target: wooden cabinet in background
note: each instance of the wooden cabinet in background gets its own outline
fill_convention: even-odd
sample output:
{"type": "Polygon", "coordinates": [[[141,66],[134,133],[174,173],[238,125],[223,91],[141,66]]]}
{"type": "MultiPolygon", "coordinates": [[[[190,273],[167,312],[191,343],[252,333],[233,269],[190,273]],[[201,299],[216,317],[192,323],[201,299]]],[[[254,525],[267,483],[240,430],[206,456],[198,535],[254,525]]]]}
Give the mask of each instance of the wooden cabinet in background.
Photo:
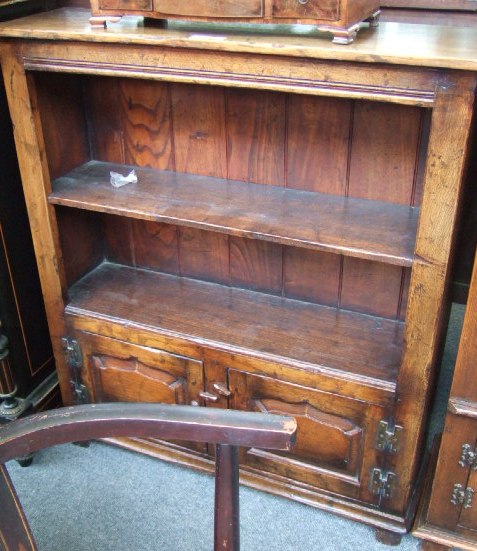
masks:
{"type": "MultiPolygon", "coordinates": [[[[59,386],[54,372],[55,367],[30,230],[16,154],[12,128],[4,84],[0,82],[0,134],[1,138],[0,159],[0,423],[13,419],[32,409],[37,410],[53,407],[60,402],[59,386]]],[[[29,0],[24,2],[0,3],[0,21],[8,20],[37,11],[42,7],[29,0]]]]}
{"type": "Polygon", "coordinates": [[[477,357],[477,258],[473,272],[467,306],[444,427],[440,445],[435,445],[435,452],[429,468],[425,491],[415,528],[413,533],[424,540],[423,547],[429,550],[444,550],[456,547],[460,549],[473,550],[477,548],[477,461],[477,379],[476,375],[477,357]]]}
{"type": "Polygon", "coordinates": [[[239,1],[227,0],[196,0],[192,2],[184,0],[91,0],[91,8],[93,17],[89,18],[92,25],[105,26],[109,20],[126,15],[137,15],[161,20],[161,25],[167,25],[167,20],[187,20],[212,22],[292,24],[302,23],[316,26],[316,30],[332,33],[334,43],[349,44],[355,39],[361,23],[366,20],[373,26],[377,25],[379,14],[379,2],[375,0],[243,0],[239,1]]]}
{"type": "MultiPolygon", "coordinates": [[[[18,152],[64,401],[145,400],[292,414],[298,421],[297,445],[291,454],[270,453],[254,448],[242,453],[242,479],[246,484],[367,522],[398,537],[410,527],[429,394],[446,315],[445,296],[475,95],[477,31],[446,29],[391,25],[364,32],[352,49],[338,48],[316,37],[230,34],[190,34],[189,27],[166,30],[125,21],[112,31],[88,29],[88,11],[64,9],[0,26],[2,64],[15,126],[18,152]],[[139,182],[115,189],[110,183],[110,171],[126,174],[134,168],[139,182]],[[426,57],[417,57],[426,44],[426,57]]],[[[120,444],[209,471],[212,450],[178,443],[128,440],[120,444]]]]}

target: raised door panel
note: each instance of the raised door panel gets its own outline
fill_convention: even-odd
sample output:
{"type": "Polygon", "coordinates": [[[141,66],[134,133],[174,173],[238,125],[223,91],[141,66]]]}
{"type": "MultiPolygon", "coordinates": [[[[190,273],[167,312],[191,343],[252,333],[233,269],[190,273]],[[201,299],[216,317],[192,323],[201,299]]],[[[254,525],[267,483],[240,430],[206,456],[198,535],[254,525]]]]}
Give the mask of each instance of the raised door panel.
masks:
{"type": "Polygon", "coordinates": [[[376,501],[368,490],[369,474],[377,461],[374,445],[377,423],[383,413],[380,407],[294,384],[230,369],[228,373],[229,387],[231,392],[230,405],[233,409],[251,410],[295,416],[298,426],[296,444],[291,452],[269,451],[253,448],[246,451],[242,460],[250,467],[317,487],[367,501],[376,501]]]}
{"type": "MultiPolygon", "coordinates": [[[[141,346],[94,334],[80,332],[75,335],[81,346],[84,366],[82,378],[88,388],[92,402],[110,402],[114,401],[133,402],[157,402],[171,404],[183,404],[200,403],[200,392],[204,390],[203,362],[169,353],[165,351],[141,346]]],[[[205,445],[190,444],[187,446],[205,452],[205,445]]]]}
{"type": "Polygon", "coordinates": [[[243,0],[239,1],[233,0],[196,0],[192,2],[187,0],[155,0],[155,8],[158,13],[174,16],[207,17],[239,18],[260,17],[263,13],[263,0],[243,0]]]}

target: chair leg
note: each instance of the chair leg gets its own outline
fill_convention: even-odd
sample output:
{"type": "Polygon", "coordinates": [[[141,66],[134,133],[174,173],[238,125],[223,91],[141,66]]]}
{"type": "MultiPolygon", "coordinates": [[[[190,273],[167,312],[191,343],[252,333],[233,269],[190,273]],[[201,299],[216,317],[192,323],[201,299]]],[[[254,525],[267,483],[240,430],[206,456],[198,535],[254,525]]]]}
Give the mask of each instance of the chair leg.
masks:
{"type": "Polygon", "coordinates": [[[224,444],[216,444],[216,468],[215,491],[214,530],[214,551],[239,551],[240,547],[239,528],[239,483],[238,460],[238,447],[224,444]]]}
{"type": "Polygon", "coordinates": [[[0,548],[11,549],[16,549],[24,551],[38,551],[27,521],[14,489],[10,478],[4,465],[0,465],[0,502],[1,506],[0,523],[0,548]]]}

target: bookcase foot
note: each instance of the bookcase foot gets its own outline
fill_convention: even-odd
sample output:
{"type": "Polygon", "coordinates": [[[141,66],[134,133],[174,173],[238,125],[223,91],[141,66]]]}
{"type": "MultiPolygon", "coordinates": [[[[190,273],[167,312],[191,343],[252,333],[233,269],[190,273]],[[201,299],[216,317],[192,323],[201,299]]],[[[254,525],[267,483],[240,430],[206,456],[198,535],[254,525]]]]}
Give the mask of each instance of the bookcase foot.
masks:
{"type": "Polygon", "coordinates": [[[378,527],[375,531],[375,537],[377,541],[386,545],[393,546],[398,546],[401,542],[402,538],[401,534],[384,529],[378,527]]]}
{"type": "Polygon", "coordinates": [[[359,23],[347,29],[335,29],[331,30],[332,34],[333,34],[333,38],[332,42],[336,44],[340,44],[344,45],[351,44],[355,39],[357,35],[359,28],[359,23]]]}
{"type": "Polygon", "coordinates": [[[370,23],[370,27],[374,28],[378,26],[379,25],[380,11],[378,10],[369,17],[363,21],[370,23]]]}
{"type": "Polygon", "coordinates": [[[90,26],[93,27],[101,27],[105,29],[107,28],[107,23],[116,23],[120,21],[121,20],[121,16],[91,16],[89,19],[90,26]]]}

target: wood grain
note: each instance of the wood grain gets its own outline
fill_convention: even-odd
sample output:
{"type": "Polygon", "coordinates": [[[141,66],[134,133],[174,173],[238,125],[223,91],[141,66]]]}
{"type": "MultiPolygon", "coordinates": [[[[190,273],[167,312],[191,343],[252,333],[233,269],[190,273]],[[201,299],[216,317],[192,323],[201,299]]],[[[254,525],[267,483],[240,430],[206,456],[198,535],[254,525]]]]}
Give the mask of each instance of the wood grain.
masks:
{"type": "Polygon", "coordinates": [[[391,202],[410,205],[412,200],[419,140],[420,120],[418,108],[403,106],[399,107],[371,102],[360,102],[355,105],[353,128],[353,143],[350,168],[349,196],[377,200],[385,200],[391,202]]]}
{"type": "Polygon", "coordinates": [[[40,74],[35,77],[35,87],[41,121],[41,129],[47,157],[49,171],[52,179],[60,176],[89,159],[89,147],[86,123],[82,109],[82,89],[80,80],[76,77],[69,75],[48,75],[40,74]],[[61,112],[61,118],[57,114],[61,112]]]}
{"type": "Polygon", "coordinates": [[[132,234],[135,257],[135,266],[142,267],[162,271],[166,273],[179,274],[180,269],[179,262],[178,243],[179,239],[178,237],[179,229],[174,225],[157,223],[139,220],[132,220],[132,234]]]}
{"type": "MultiPolygon", "coordinates": [[[[437,104],[433,111],[421,214],[416,244],[416,256],[431,261],[427,266],[415,264],[412,270],[406,318],[405,346],[398,382],[398,395],[405,394],[410,399],[396,403],[396,419],[407,427],[402,449],[401,482],[394,502],[403,505],[408,499],[411,486],[408,481],[415,479],[418,463],[418,451],[422,443],[425,410],[424,405],[429,396],[432,373],[439,349],[438,344],[443,333],[446,309],[444,300],[449,270],[449,259],[455,239],[454,229],[457,217],[461,183],[465,168],[469,141],[476,82],[474,75],[455,74],[451,87],[447,79],[439,89],[437,104]]],[[[394,460],[390,460],[390,468],[395,468],[394,460]]]]}
{"type": "Polygon", "coordinates": [[[289,95],[288,100],[287,161],[287,186],[291,188],[340,195],[346,195],[351,116],[352,112],[352,102],[344,100],[306,96],[289,95]]]}
{"type": "Polygon", "coordinates": [[[342,308],[378,316],[394,319],[398,317],[400,304],[399,300],[401,289],[402,269],[396,266],[382,264],[365,260],[344,258],[343,265],[343,272],[340,299],[340,304],[342,308]]]}
{"type": "Polygon", "coordinates": [[[416,209],[403,206],[296,190],[282,189],[278,187],[249,184],[176,173],[146,169],[137,169],[139,183],[125,186],[118,191],[109,184],[109,170],[115,170],[126,174],[130,167],[106,163],[90,162],[55,181],[54,191],[50,196],[50,203],[150,220],[173,223],[200,229],[207,229],[241,237],[250,237],[360,257],[410,267],[418,213],[416,209]]]}
{"type": "Polygon", "coordinates": [[[339,300],[340,268],[342,260],[339,255],[289,247],[284,247],[283,282],[285,296],[331,306],[338,306],[339,300]]]}
{"type": "Polygon", "coordinates": [[[392,381],[396,375],[402,347],[402,323],[354,313],[338,312],[334,309],[250,291],[224,287],[216,284],[195,281],[105,263],[70,289],[70,301],[66,311],[83,316],[104,317],[118,322],[153,327],[160,331],[207,343],[212,347],[222,347],[273,358],[277,361],[282,357],[305,363],[312,369],[333,369],[354,378],[373,380],[376,384],[392,381]]]}
{"type": "MultiPolygon", "coordinates": [[[[476,28],[451,27],[447,28],[432,25],[397,23],[381,23],[373,32],[362,32],[359,38],[351,47],[342,48],[316,36],[306,39],[299,33],[293,33],[289,36],[263,34],[257,33],[252,36],[231,32],[220,44],[220,51],[319,59],[326,59],[375,64],[389,63],[421,68],[434,67],[471,71],[477,69],[477,57],[474,45],[477,38],[476,28]],[[396,42],[396,35],[402,39],[396,42]]],[[[126,20],[109,32],[91,32],[88,22],[91,12],[87,9],[64,8],[22,19],[0,24],[0,36],[22,38],[26,36],[39,39],[86,40],[91,42],[106,43],[159,45],[163,47],[181,47],[193,50],[218,50],[218,44],[213,35],[202,34],[193,41],[188,40],[189,30],[163,30],[153,27],[138,26],[136,21],[126,20]]]]}
{"type": "MultiPolygon", "coordinates": [[[[285,140],[286,120],[285,115],[286,95],[266,92],[258,93],[244,90],[226,90],[226,112],[228,177],[235,180],[280,186],[285,185],[285,140]]],[[[275,293],[282,293],[282,251],[279,245],[240,238],[230,237],[230,275],[232,284],[248,288],[258,289],[275,293]]]]}
{"type": "Polygon", "coordinates": [[[221,178],[227,178],[227,168],[224,91],[220,88],[204,88],[196,86],[171,85],[171,92],[173,128],[173,137],[175,149],[175,166],[177,171],[221,178]]]}

